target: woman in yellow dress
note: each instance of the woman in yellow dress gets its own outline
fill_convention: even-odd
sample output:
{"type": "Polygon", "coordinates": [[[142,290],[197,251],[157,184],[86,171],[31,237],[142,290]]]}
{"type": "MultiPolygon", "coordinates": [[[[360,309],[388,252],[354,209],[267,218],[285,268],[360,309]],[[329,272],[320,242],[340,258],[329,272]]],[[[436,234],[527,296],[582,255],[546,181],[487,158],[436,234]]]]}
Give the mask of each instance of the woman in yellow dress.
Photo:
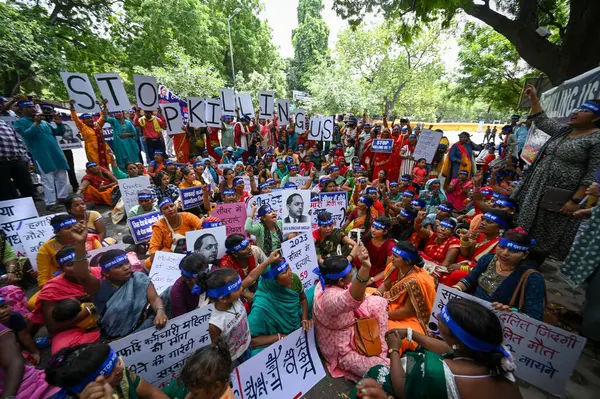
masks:
{"type": "MultiPolygon", "coordinates": [[[[409,242],[401,241],[392,248],[392,261],[386,268],[384,272],[384,282],[373,294],[383,296],[388,302],[388,330],[402,328],[425,334],[426,328],[432,309],[436,294],[434,279],[423,268],[424,262],[415,246],[409,242]]],[[[404,339],[402,350],[416,349],[416,343],[404,339]]]]}

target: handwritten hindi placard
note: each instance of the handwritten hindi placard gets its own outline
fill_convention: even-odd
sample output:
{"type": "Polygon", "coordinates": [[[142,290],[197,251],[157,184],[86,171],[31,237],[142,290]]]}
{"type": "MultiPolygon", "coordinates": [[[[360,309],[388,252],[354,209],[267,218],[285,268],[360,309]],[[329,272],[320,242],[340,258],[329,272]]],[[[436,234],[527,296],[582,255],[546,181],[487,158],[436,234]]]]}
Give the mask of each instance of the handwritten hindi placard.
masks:
{"type": "Polygon", "coordinates": [[[139,177],[123,179],[118,180],[118,183],[120,190],[124,203],[125,209],[125,213],[128,214],[131,208],[139,203],[137,195],[139,191],[146,189],[150,186],[150,179],[146,176],[139,176],[139,177]]]}
{"type": "Polygon", "coordinates": [[[341,228],[346,219],[347,199],[346,193],[342,192],[336,193],[321,193],[320,196],[322,200],[311,203],[312,229],[314,230],[319,228],[317,220],[319,214],[326,211],[330,213],[334,222],[334,228],[341,228]]]}
{"type": "Polygon", "coordinates": [[[280,341],[270,346],[235,369],[232,374],[233,391],[237,399],[257,398],[266,399],[293,399],[302,397],[325,376],[325,371],[322,363],[318,355],[313,328],[307,332],[300,328],[280,341]]]}
{"type": "Polygon", "coordinates": [[[492,310],[497,314],[503,324],[504,338],[504,345],[509,348],[517,366],[516,376],[552,394],[562,396],[587,339],[561,329],[531,318],[521,313],[513,312],[498,312],[493,309],[490,303],[457,290],[440,284],[438,288],[429,322],[430,331],[434,334],[438,334],[438,317],[441,310],[450,299],[467,299],[475,301],[492,310]]]}
{"type": "Polygon", "coordinates": [[[50,224],[51,219],[58,214],[49,215],[21,221],[22,225],[18,229],[19,237],[32,266],[34,270],[37,270],[37,253],[40,247],[47,241],[55,236],[53,228],[50,224]]]}
{"type": "Polygon", "coordinates": [[[17,221],[13,222],[0,223],[0,229],[5,233],[7,241],[8,241],[12,248],[16,253],[18,257],[26,257],[27,254],[19,236],[18,231],[23,225],[22,221],[17,221]]]}
{"type": "Polygon", "coordinates": [[[209,322],[213,306],[208,306],[200,308],[168,321],[164,329],[158,330],[153,327],[146,329],[113,342],[109,344],[123,359],[124,363],[128,365],[129,369],[153,385],[161,388],[167,384],[174,378],[178,377],[187,357],[197,350],[211,343],[208,331],[209,322]]]}
{"type": "MultiPolygon", "coordinates": [[[[242,178],[244,182],[244,190],[242,191],[250,193],[251,191],[251,189],[250,176],[242,176],[242,178]]],[[[258,187],[258,180],[257,176],[253,176],[254,182],[255,182],[255,186],[258,187]]]]}
{"type": "Polygon", "coordinates": [[[414,151],[412,156],[417,160],[423,157],[430,165],[435,155],[438,147],[444,133],[425,129],[420,134],[414,151]]]}
{"type": "Polygon", "coordinates": [[[151,281],[152,281],[157,292],[160,295],[168,288],[174,284],[177,279],[181,276],[181,272],[179,268],[179,263],[185,256],[185,254],[180,254],[171,252],[157,251],[154,257],[151,270],[149,274],[151,281]]]}
{"type": "Polygon", "coordinates": [[[217,204],[213,210],[211,210],[210,215],[219,218],[226,227],[226,235],[228,236],[232,234],[245,234],[244,226],[247,216],[247,212],[245,204],[240,202],[224,204],[217,204]]]}
{"type": "Polygon", "coordinates": [[[391,153],[393,149],[394,140],[392,139],[374,139],[372,145],[372,152],[375,153],[391,153]]]}
{"type": "Polygon", "coordinates": [[[203,192],[202,187],[192,187],[188,188],[183,188],[179,189],[182,206],[183,210],[185,210],[193,208],[198,207],[202,204],[203,200],[203,192]]]}
{"type": "Polygon", "coordinates": [[[271,193],[262,194],[250,197],[246,201],[247,211],[247,215],[251,215],[252,204],[256,204],[256,212],[254,218],[255,221],[259,221],[258,210],[262,205],[267,204],[271,206],[278,216],[278,220],[282,220],[283,198],[283,191],[279,190],[271,193]]]}
{"type": "Polygon", "coordinates": [[[300,189],[301,189],[306,186],[307,181],[311,180],[311,176],[290,176],[289,178],[289,182],[292,183],[296,184],[296,186],[300,189]]]}
{"type": "Polygon", "coordinates": [[[162,215],[159,211],[149,213],[134,217],[128,219],[128,225],[133,238],[136,244],[147,241],[151,238],[152,234],[152,227],[155,223],[159,221],[162,215]]]}
{"type": "Polygon", "coordinates": [[[307,290],[314,286],[318,278],[312,271],[318,263],[314,241],[311,233],[302,233],[291,239],[283,242],[281,246],[283,256],[287,261],[292,271],[300,277],[304,290],[307,290]]]}
{"type": "Polygon", "coordinates": [[[30,197],[11,200],[0,201],[0,224],[3,224],[17,221],[25,219],[35,218],[39,216],[33,200],[31,197],[30,197]]]}

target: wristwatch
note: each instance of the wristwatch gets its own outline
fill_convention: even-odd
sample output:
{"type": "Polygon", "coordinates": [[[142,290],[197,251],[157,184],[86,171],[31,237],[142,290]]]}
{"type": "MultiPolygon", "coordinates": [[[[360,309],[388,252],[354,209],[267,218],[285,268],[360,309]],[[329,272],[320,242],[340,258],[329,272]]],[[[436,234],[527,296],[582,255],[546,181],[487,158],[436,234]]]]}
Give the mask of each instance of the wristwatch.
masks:
{"type": "Polygon", "coordinates": [[[388,357],[390,357],[392,353],[396,352],[397,353],[400,355],[401,355],[400,351],[397,349],[388,349],[388,357]]]}

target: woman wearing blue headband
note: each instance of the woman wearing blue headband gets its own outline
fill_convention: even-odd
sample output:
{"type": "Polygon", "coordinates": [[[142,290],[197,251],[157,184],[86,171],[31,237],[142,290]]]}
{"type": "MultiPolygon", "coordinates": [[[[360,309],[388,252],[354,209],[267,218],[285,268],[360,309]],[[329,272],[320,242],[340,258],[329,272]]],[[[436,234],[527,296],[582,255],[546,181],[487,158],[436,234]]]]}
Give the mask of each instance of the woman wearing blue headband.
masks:
{"type": "Polygon", "coordinates": [[[113,173],[107,169],[98,165],[94,162],[88,162],[86,165],[86,173],[83,177],[77,193],[78,194],[83,194],[85,202],[90,202],[100,204],[105,204],[111,206],[115,206],[118,201],[121,197],[117,180],[113,173]]]}
{"type": "Polygon", "coordinates": [[[152,212],[160,211],[155,200],[154,195],[151,190],[148,189],[139,191],[137,195],[138,199],[138,205],[133,206],[128,213],[129,218],[143,215],[152,212]]]}
{"type": "Polygon", "coordinates": [[[170,292],[171,317],[174,318],[194,310],[199,307],[206,306],[210,303],[204,294],[198,294],[191,292],[196,284],[196,277],[201,273],[206,273],[210,271],[210,266],[207,258],[199,253],[189,253],[179,262],[179,268],[181,272],[181,276],[174,282],[170,292]]]}
{"type": "Polygon", "coordinates": [[[274,250],[280,248],[283,239],[282,228],[282,221],[278,219],[276,211],[271,208],[271,206],[266,204],[259,207],[257,212],[256,204],[253,203],[251,207],[251,211],[246,220],[245,225],[245,232],[252,235],[256,236],[257,245],[264,250],[265,254],[269,254],[274,250]],[[255,215],[259,216],[260,222],[254,222],[255,215]]]}
{"type": "Polygon", "coordinates": [[[415,228],[420,237],[426,242],[422,254],[424,259],[440,267],[439,271],[446,271],[443,269],[455,263],[460,251],[460,242],[459,238],[455,236],[456,224],[455,220],[448,218],[436,221],[438,222],[435,229],[429,229],[424,226],[423,218],[425,213],[423,210],[415,221],[415,228]]]}
{"type": "Polygon", "coordinates": [[[342,255],[347,257],[350,262],[354,259],[350,256],[351,249],[358,244],[344,233],[342,229],[335,228],[331,213],[325,211],[318,214],[317,219],[318,229],[313,231],[313,238],[315,241],[315,245],[317,257],[321,259],[325,259],[333,255],[337,255],[339,249],[342,255]]]}
{"type": "Polygon", "coordinates": [[[80,345],[66,348],[57,353],[49,360],[46,369],[46,380],[52,385],[63,388],[55,398],[60,399],[86,397],[90,398],[101,397],[110,393],[109,397],[136,399],[146,399],[166,397],[161,391],[130,370],[113,349],[106,343],[80,345]],[[124,392],[125,387],[128,391],[124,392]]]}
{"type": "Polygon", "coordinates": [[[131,265],[125,252],[119,249],[115,249],[104,252],[99,259],[104,279],[97,278],[90,272],[84,243],[87,230],[86,226],[78,225],[71,230],[71,234],[75,243],[74,274],[83,287],[86,293],[91,296],[100,317],[101,325],[101,335],[104,340],[117,339],[149,327],[163,328],[168,320],[163,301],[156,291],[152,282],[146,274],[139,272],[132,272],[131,265]]]}
{"type": "Polygon", "coordinates": [[[468,198],[468,194],[471,189],[473,184],[469,177],[469,173],[466,171],[461,171],[456,178],[452,179],[446,190],[447,194],[447,198],[453,205],[456,210],[461,211],[465,209],[468,198]]]}
{"type": "Polygon", "coordinates": [[[402,208],[396,218],[396,223],[392,224],[390,234],[393,238],[399,241],[406,241],[411,242],[414,246],[419,246],[421,240],[415,228],[415,219],[417,218],[418,214],[417,210],[413,207],[409,205],[409,206],[402,208]]]}
{"type": "Polygon", "coordinates": [[[484,255],[472,270],[455,285],[458,289],[470,292],[477,297],[490,302],[501,310],[513,310],[521,312],[537,320],[543,320],[543,315],[545,296],[545,287],[544,278],[536,271],[536,263],[528,260],[529,251],[534,242],[522,227],[504,233],[498,244],[495,254],[484,255]],[[510,302],[524,273],[531,273],[524,284],[524,302],[519,304],[520,290],[514,303],[510,302]]]}
{"type": "Polygon", "coordinates": [[[532,102],[531,118],[537,127],[551,136],[538,153],[521,183],[516,188],[512,197],[519,205],[518,225],[524,227],[531,235],[536,237],[537,243],[530,256],[541,265],[548,254],[558,260],[563,260],[569,252],[580,224],[581,220],[571,215],[580,208],[580,203],[584,198],[587,187],[595,181],[594,173],[600,166],[600,152],[596,151],[600,143],[600,99],[588,100],[572,113],[567,125],[558,124],[542,111],[534,86],[528,86],[527,93],[532,102]],[[550,204],[565,196],[565,192],[571,198],[558,209],[554,209],[550,204]]]}
{"type": "MultiPolygon", "coordinates": [[[[348,235],[352,229],[361,229],[365,231],[369,229],[372,222],[378,215],[378,213],[373,207],[373,201],[369,198],[365,196],[356,197],[356,206],[349,214],[342,228],[342,229],[348,235]]],[[[354,196],[356,193],[357,188],[356,187],[354,196]]]]}
{"type": "Polygon", "coordinates": [[[300,279],[291,269],[285,259],[279,259],[264,272],[258,282],[258,288],[254,295],[251,312],[248,318],[250,331],[252,338],[251,345],[254,355],[266,347],[274,343],[302,327],[306,330],[312,329],[313,321],[309,319],[309,304],[300,279]]]}
{"type": "Polygon", "coordinates": [[[81,221],[88,225],[88,232],[91,234],[97,234],[99,242],[103,242],[106,237],[106,226],[102,220],[102,216],[99,212],[92,210],[88,211],[86,203],[83,196],[78,194],[72,194],[67,197],[65,201],[65,205],[67,212],[78,221],[81,221]]]}
{"type": "Polygon", "coordinates": [[[385,266],[391,261],[392,249],[395,245],[395,241],[389,234],[391,225],[391,221],[389,217],[385,216],[380,216],[374,220],[366,234],[362,237],[361,242],[367,249],[371,264],[370,275],[370,284],[378,287],[383,283],[385,266]]]}
{"type": "Polygon", "coordinates": [[[388,321],[386,300],[376,296],[365,296],[366,287],[369,283],[370,271],[370,264],[368,252],[362,243],[354,248],[352,256],[357,258],[361,266],[356,274],[346,258],[339,256],[333,256],[328,258],[313,271],[319,276],[319,283],[315,286],[314,296],[313,315],[316,328],[316,339],[329,371],[334,378],[344,377],[356,381],[373,366],[380,365],[388,366],[390,361],[386,358],[387,348],[382,337],[387,328],[388,321]],[[375,318],[379,326],[382,354],[368,357],[359,353],[351,341],[353,336],[354,322],[357,316],[375,318]]]}
{"type": "Polygon", "coordinates": [[[198,294],[205,293],[210,302],[214,303],[215,309],[212,313],[209,323],[209,332],[212,343],[216,341],[217,337],[222,336],[229,345],[231,356],[235,366],[240,364],[252,357],[252,351],[250,345],[251,339],[246,308],[240,299],[244,290],[253,285],[271,264],[278,263],[280,255],[278,249],[271,254],[267,260],[250,272],[243,281],[236,270],[227,268],[220,268],[207,273],[198,274],[193,292],[198,294]]]}
{"type": "Polygon", "coordinates": [[[365,389],[369,392],[377,392],[381,395],[390,394],[395,398],[410,399],[442,398],[455,399],[478,399],[482,397],[481,392],[488,392],[487,397],[500,398],[522,398],[519,388],[512,373],[516,368],[509,350],[503,346],[503,328],[499,319],[492,311],[473,301],[451,299],[441,312],[439,318],[439,331],[443,341],[418,333],[410,333],[405,329],[396,329],[388,332],[385,337],[389,347],[391,368],[373,367],[349,395],[351,399],[358,399],[357,393],[365,389]],[[404,366],[401,359],[402,347],[407,340],[420,348],[406,353],[408,366],[404,366]]]}

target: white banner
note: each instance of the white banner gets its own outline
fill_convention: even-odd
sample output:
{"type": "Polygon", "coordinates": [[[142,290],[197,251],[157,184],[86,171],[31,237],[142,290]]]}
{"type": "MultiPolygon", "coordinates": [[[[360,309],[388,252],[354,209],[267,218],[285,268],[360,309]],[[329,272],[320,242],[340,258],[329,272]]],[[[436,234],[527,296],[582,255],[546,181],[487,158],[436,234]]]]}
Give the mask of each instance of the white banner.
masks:
{"type": "Polygon", "coordinates": [[[235,110],[236,106],[234,89],[222,88],[220,90],[221,109],[222,109],[221,115],[236,116],[235,110]]]}
{"type": "Polygon", "coordinates": [[[37,271],[37,253],[42,245],[49,240],[55,235],[53,227],[49,224],[51,219],[58,214],[49,215],[21,221],[22,225],[18,229],[18,234],[22,244],[33,268],[33,269],[37,271]]]}
{"type": "Polygon", "coordinates": [[[309,135],[308,139],[312,141],[321,141],[322,135],[322,129],[323,119],[315,116],[314,116],[310,118],[310,126],[309,135]]]}
{"type": "Polygon", "coordinates": [[[206,127],[206,123],[205,119],[206,115],[206,103],[204,97],[188,97],[188,114],[189,118],[188,122],[191,127],[206,127]]]}
{"type": "Polygon", "coordinates": [[[438,147],[444,133],[440,132],[426,129],[421,132],[418,139],[416,146],[412,156],[416,160],[423,158],[427,161],[430,165],[437,151],[438,147]]]}
{"type": "Polygon", "coordinates": [[[99,74],[94,74],[95,79],[103,98],[108,100],[107,107],[108,112],[114,112],[128,110],[131,108],[131,103],[129,100],[122,81],[118,73],[101,73],[99,74]]]}
{"type": "Polygon", "coordinates": [[[150,188],[150,181],[148,176],[137,176],[139,177],[123,179],[118,180],[119,187],[124,203],[124,208],[127,215],[131,208],[139,204],[138,197],[138,192],[142,190],[150,188]]]}
{"type": "Polygon", "coordinates": [[[152,282],[158,294],[160,295],[168,288],[172,286],[181,275],[179,267],[180,261],[187,255],[170,252],[157,251],[154,257],[149,275],[152,282]]]}
{"type": "Polygon", "coordinates": [[[159,104],[158,97],[157,82],[156,77],[139,75],[134,74],[133,76],[135,91],[137,102],[137,106],[144,110],[153,111],[157,109],[159,104]]]}
{"type": "Polygon", "coordinates": [[[162,103],[159,104],[166,122],[166,130],[169,135],[174,135],[184,133],[184,124],[183,117],[179,103],[162,103]]]}
{"type": "Polygon", "coordinates": [[[206,228],[199,230],[190,231],[185,234],[186,238],[187,251],[194,252],[204,255],[210,264],[217,264],[217,260],[222,258],[225,254],[225,241],[227,236],[226,231],[226,226],[223,225],[218,227],[206,228]]]}
{"type": "Polygon", "coordinates": [[[25,219],[34,218],[39,216],[33,200],[30,196],[26,198],[24,198],[2,201],[0,201],[0,224],[12,222],[25,219]]]}
{"type": "Polygon", "coordinates": [[[270,91],[260,91],[258,101],[260,109],[259,116],[257,116],[261,119],[273,119],[274,115],[274,92],[270,91]]]}
{"type": "Polygon", "coordinates": [[[311,178],[310,176],[290,176],[289,178],[289,182],[297,185],[299,189],[302,189],[311,178]]]}
{"type": "Polygon", "coordinates": [[[294,120],[295,118],[295,133],[300,134],[304,133],[304,132],[306,128],[306,111],[301,109],[297,109],[299,110],[296,110],[294,120]]]}
{"type": "Polygon", "coordinates": [[[60,75],[66,87],[68,93],[69,99],[75,101],[74,108],[79,113],[96,113],[101,111],[96,101],[97,101],[96,95],[87,74],[83,73],[78,73],[60,72],[60,75]]]}
{"type": "Polygon", "coordinates": [[[251,97],[250,93],[237,93],[237,104],[240,110],[240,116],[245,115],[249,116],[254,119],[255,114],[251,97]]]}
{"type": "Polygon", "coordinates": [[[333,138],[334,117],[329,115],[329,117],[325,117],[321,118],[322,123],[321,130],[321,140],[323,141],[327,141],[332,142],[333,138]]]}
{"type": "Polygon", "coordinates": [[[277,114],[279,118],[279,122],[281,126],[286,126],[289,124],[290,114],[289,100],[285,99],[279,99],[277,102],[277,114]]]}
{"type": "Polygon", "coordinates": [[[307,231],[311,230],[311,220],[309,212],[310,211],[311,195],[310,190],[304,190],[287,189],[283,190],[282,207],[282,216],[283,220],[282,229],[284,233],[307,231]]]}
{"type": "Polygon", "coordinates": [[[300,328],[276,344],[270,346],[235,369],[231,376],[234,393],[237,399],[259,398],[264,399],[296,399],[302,397],[313,387],[325,377],[325,370],[319,357],[315,341],[314,328],[309,331],[305,331],[300,328]]]}
{"type": "Polygon", "coordinates": [[[205,122],[208,127],[212,127],[219,128],[221,127],[221,99],[206,98],[205,101],[206,106],[205,111],[205,122]]]}
{"type": "MultiPolygon", "coordinates": [[[[522,379],[541,389],[558,396],[562,396],[580,355],[586,342],[585,338],[531,318],[521,313],[513,312],[495,312],[503,323],[504,343],[511,351],[517,367],[515,374],[518,378],[522,379]]],[[[477,298],[454,289],[440,284],[438,288],[428,326],[433,334],[438,334],[438,321],[439,313],[450,299],[467,299],[477,302],[490,309],[494,310],[489,302],[477,298]]]]}
{"type": "Polygon", "coordinates": [[[153,385],[161,388],[169,383],[173,379],[178,377],[186,359],[197,350],[211,343],[208,328],[213,305],[207,307],[203,307],[170,320],[163,329],[158,330],[153,327],[146,329],[110,343],[111,348],[117,352],[129,369],[153,385]]]}
{"type": "Polygon", "coordinates": [[[283,190],[278,190],[272,193],[262,194],[250,197],[246,200],[247,210],[247,216],[251,215],[252,208],[252,204],[256,204],[256,212],[254,218],[255,221],[259,221],[258,212],[259,209],[262,205],[267,204],[271,206],[278,216],[278,220],[282,220],[282,211],[283,203],[282,199],[283,195],[283,190]]]}
{"type": "Polygon", "coordinates": [[[283,257],[287,260],[291,270],[299,276],[305,290],[309,289],[315,285],[318,280],[318,276],[313,273],[313,269],[318,265],[318,261],[316,253],[315,244],[312,234],[310,232],[300,234],[290,240],[284,241],[281,245],[283,257]]]}
{"type": "MultiPolygon", "coordinates": [[[[70,149],[83,148],[83,143],[80,137],[79,132],[74,121],[62,121],[62,126],[63,124],[65,133],[61,136],[55,136],[56,139],[59,146],[62,150],[70,149]]],[[[50,122],[51,126],[56,128],[57,124],[54,122],[50,122]]]]}

